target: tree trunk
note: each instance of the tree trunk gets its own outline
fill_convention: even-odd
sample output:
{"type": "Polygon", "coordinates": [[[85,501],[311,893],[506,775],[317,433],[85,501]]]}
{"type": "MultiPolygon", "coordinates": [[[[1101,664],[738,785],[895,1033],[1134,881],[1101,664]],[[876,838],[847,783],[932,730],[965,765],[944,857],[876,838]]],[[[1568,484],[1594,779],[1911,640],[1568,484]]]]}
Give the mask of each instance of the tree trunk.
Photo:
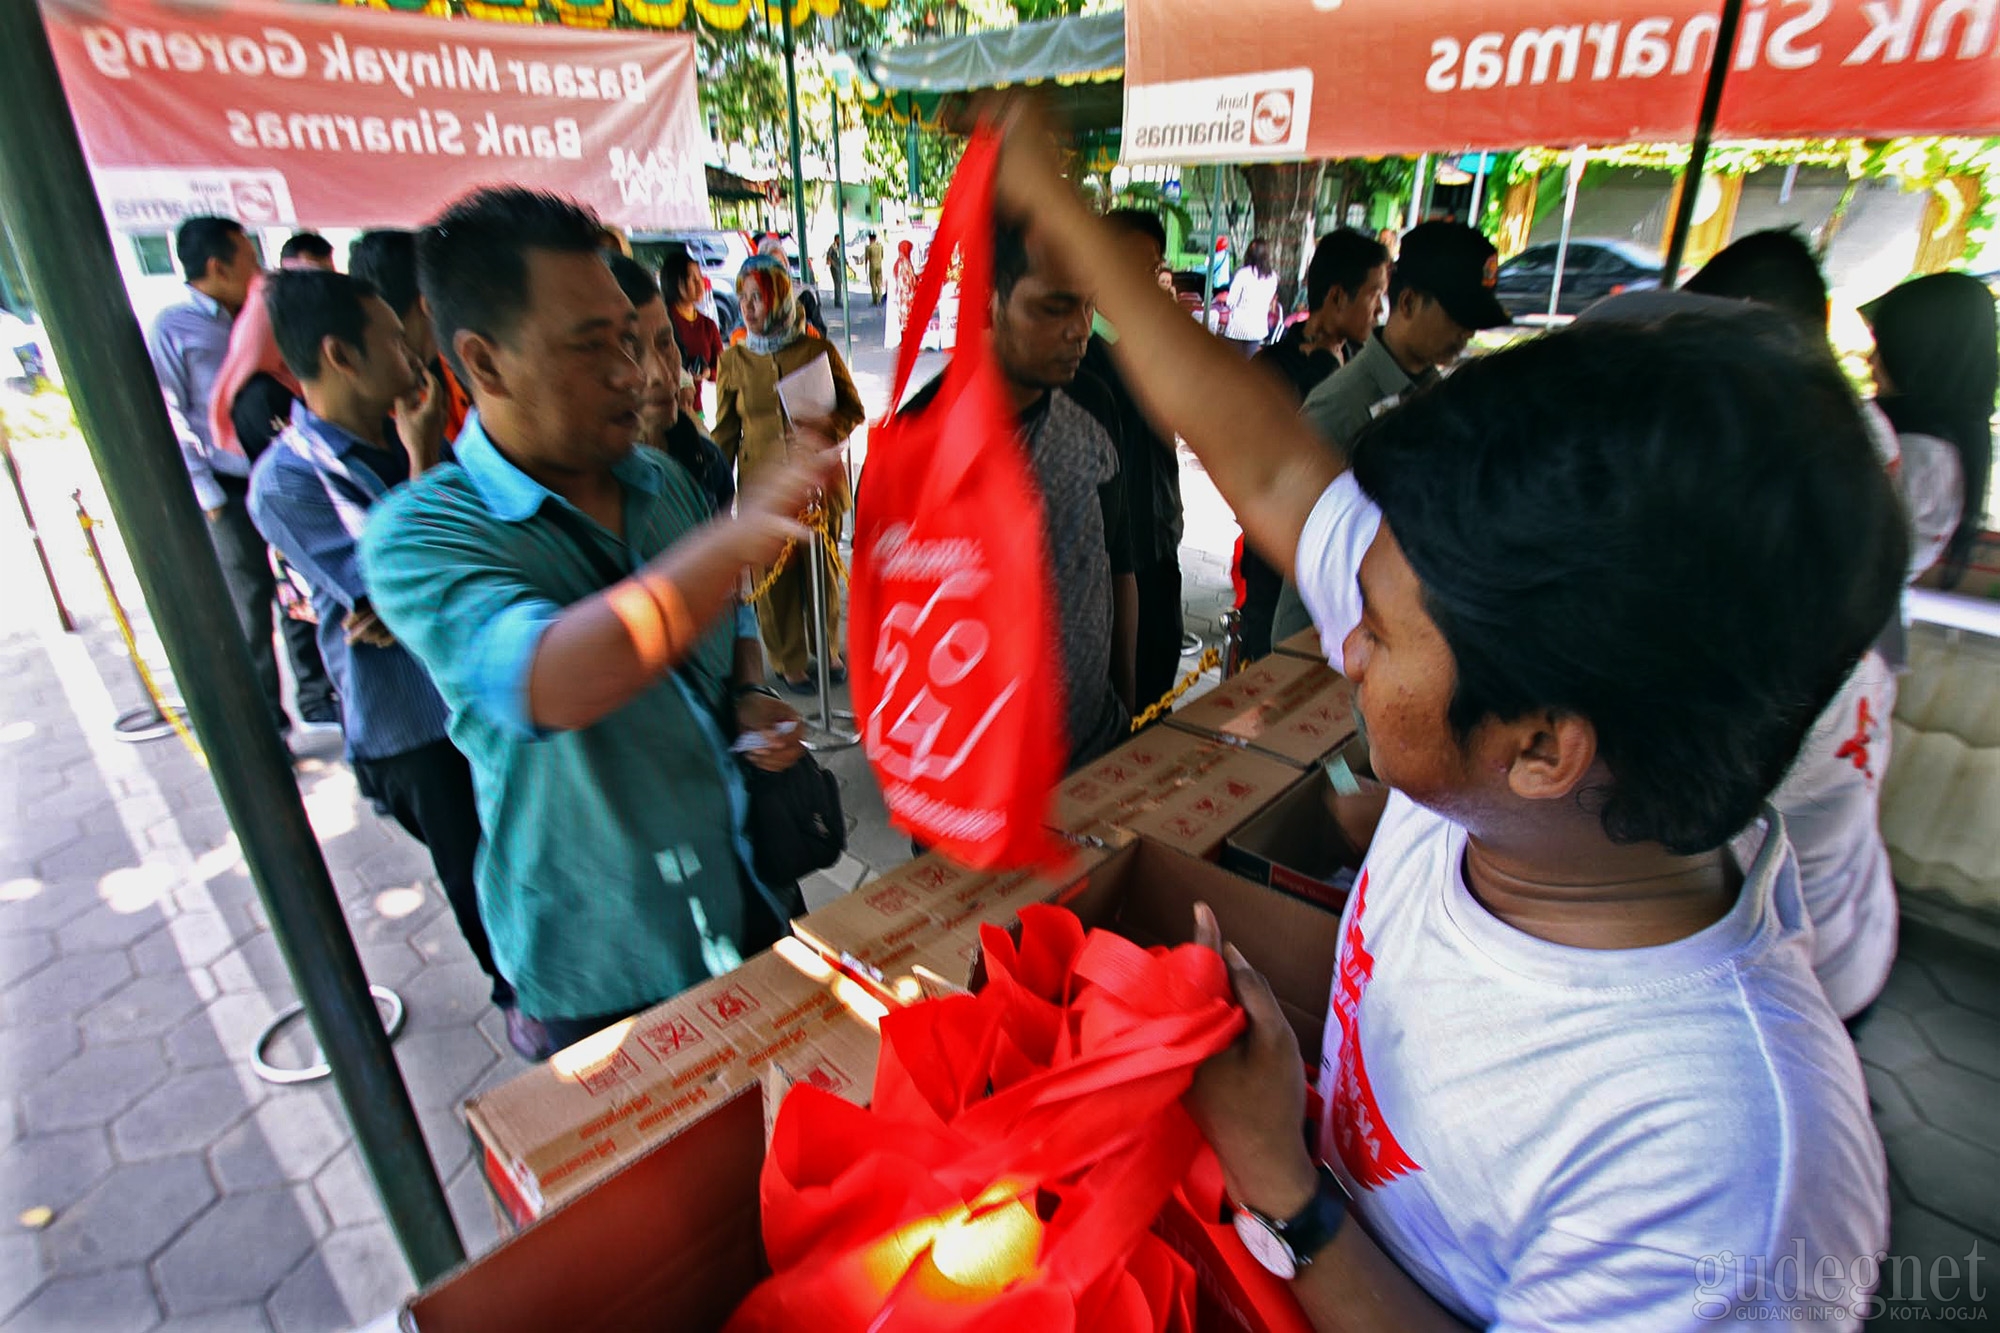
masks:
{"type": "Polygon", "coordinates": [[[1312,223],[1314,205],[1325,166],[1324,162],[1251,164],[1237,168],[1250,190],[1255,218],[1255,237],[1266,240],[1272,249],[1272,261],[1280,277],[1280,301],[1288,311],[1293,308],[1310,254],[1307,233],[1312,223]]]}

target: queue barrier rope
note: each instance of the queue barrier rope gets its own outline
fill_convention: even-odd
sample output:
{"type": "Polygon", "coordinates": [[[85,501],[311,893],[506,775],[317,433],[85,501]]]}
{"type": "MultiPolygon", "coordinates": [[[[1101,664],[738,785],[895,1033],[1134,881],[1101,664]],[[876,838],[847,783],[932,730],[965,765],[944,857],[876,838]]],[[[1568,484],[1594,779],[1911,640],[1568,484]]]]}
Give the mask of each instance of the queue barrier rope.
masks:
{"type": "Polygon", "coordinates": [[[1220,668],[1223,659],[1220,647],[1211,646],[1206,649],[1197,663],[1174,687],[1132,720],[1130,731],[1135,733],[1168,713],[1176,702],[1190,690],[1207,671],[1220,668]]]}

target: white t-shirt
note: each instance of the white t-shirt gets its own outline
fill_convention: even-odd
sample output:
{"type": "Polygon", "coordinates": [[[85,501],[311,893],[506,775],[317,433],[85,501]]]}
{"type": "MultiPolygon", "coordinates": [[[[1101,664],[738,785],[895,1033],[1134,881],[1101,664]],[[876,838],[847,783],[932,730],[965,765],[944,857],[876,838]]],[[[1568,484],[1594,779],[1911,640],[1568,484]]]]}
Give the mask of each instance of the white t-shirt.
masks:
{"type": "Polygon", "coordinates": [[[1268,338],[1270,331],[1269,316],[1277,291],[1279,279],[1277,273],[1261,274],[1254,269],[1245,267],[1237,271],[1226,299],[1230,313],[1225,335],[1232,339],[1262,342],[1268,338]]]}
{"type": "MultiPolygon", "coordinates": [[[[1651,1333],[1710,1327],[1718,1320],[1769,1319],[1793,1303],[1842,1307],[1813,1326],[1848,1329],[1887,1237],[1886,1167],[1854,1051],[1811,972],[1809,927],[1794,861],[1777,820],[1764,827],[1737,903],[1721,921],[1687,939],[1653,948],[1601,952],[1560,946],[1514,930],[1479,905],[1462,880],[1466,830],[1393,793],[1341,921],[1342,944],[1319,1079],[1326,1109],[1321,1146],[1373,1234],[1409,1275],[1458,1316],[1492,1329],[1651,1333]],[[1834,1259],[1840,1278],[1814,1285],[1822,1258],[1834,1259]]],[[[1333,661],[1360,612],[1355,572],[1380,516],[1345,475],[1328,488],[1306,525],[1297,558],[1300,587],[1333,661]]]]}
{"type": "Polygon", "coordinates": [[[1782,815],[1798,861],[1805,904],[1814,929],[1813,967],[1835,1012],[1844,1019],[1853,1017],[1873,1001],[1886,983],[1896,953],[1899,915],[1892,870],[1879,827],[1880,782],[1889,764],[1893,737],[1890,722],[1897,695],[1896,679],[1881,655],[1870,651],[1814,725],[1791,770],[1769,800],[1782,815]]]}

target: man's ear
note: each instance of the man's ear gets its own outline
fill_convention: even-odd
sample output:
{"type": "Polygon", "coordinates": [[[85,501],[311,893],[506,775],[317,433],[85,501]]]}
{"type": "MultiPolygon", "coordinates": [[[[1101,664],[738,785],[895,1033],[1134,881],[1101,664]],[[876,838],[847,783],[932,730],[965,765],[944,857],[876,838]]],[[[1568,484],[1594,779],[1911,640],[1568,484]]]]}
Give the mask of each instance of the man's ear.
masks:
{"type": "Polygon", "coordinates": [[[352,374],[359,369],[361,359],[360,350],[339,337],[330,334],[322,338],[319,348],[321,371],[330,370],[352,374]]]}
{"type": "Polygon", "coordinates": [[[1512,793],[1523,800],[1551,800],[1568,798],[1583,782],[1598,759],[1594,725],[1580,714],[1539,711],[1505,725],[1512,751],[1506,779],[1512,793]]]}
{"type": "Polygon", "coordinates": [[[509,397],[505,377],[498,364],[497,347],[489,338],[470,330],[459,330],[454,337],[454,349],[472,382],[468,389],[475,385],[491,397],[509,397]]]}

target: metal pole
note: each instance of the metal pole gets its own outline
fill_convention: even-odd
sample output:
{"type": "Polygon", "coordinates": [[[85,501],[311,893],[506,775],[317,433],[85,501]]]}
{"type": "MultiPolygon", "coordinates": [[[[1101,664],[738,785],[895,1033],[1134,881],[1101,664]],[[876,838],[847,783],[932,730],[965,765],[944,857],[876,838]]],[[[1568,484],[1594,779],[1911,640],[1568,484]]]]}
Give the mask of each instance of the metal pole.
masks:
{"type": "Polygon", "coordinates": [[[808,582],[812,637],[817,647],[817,685],[821,720],[806,739],[807,748],[815,753],[848,748],[858,743],[858,733],[847,731],[836,724],[843,718],[852,723],[853,715],[839,713],[833,708],[831,695],[830,656],[826,627],[828,553],[825,544],[833,540],[829,523],[825,531],[813,533],[809,557],[813,566],[808,582]]]}
{"type": "Polygon", "coordinates": [[[25,527],[36,555],[62,630],[66,633],[75,633],[76,625],[62,597],[21,475],[4,424],[0,421],[0,456],[13,488],[25,527]]]}
{"type": "MultiPolygon", "coordinates": [[[[919,153],[919,113],[914,92],[908,96],[909,119],[907,123],[906,144],[906,159],[908,171],[908,192],[913,214],[921,211],[921,179],[919,153]]],[[[915,220],[913,215],[910,221],[913,225],[915,220]]]]}
{"type": "Polygon", "coordinates": [[[1407,229],[1413,228],[1423,221],[1422,212],[1422,204],[1425,193],[1426,182],[1430,172],[1431,155],[1427,152],[1420,156],[1413,180],[1413,188],[1408,213],[1407,229]]]}
{"type": "Polygon", "coordinates": [[[1478,155],[1468,220],[1468,224],[1476,230],[1483,230],[1481,223],[1481,208],[1487,169],[1488,155],[1481,151],[1478,155]]]}
{"type": "Polygon", "coordinates": [[[1661,270],[1660,286],[1669,290],[1676,285],[1715,128],[1721,98],[1736,46],[1742,9],[1742,0],[1724,0],[1709,72],[1707,76],[1689,160],[1682,177],[1682,184],[1661,270]]]}
{"type": "Polygon", "coordinates": [[[842,313],[845,356],[851,365],[853,359],[851,320],[851,281],[848,262],[849,255],[844,223],[844,189],[840,141],[842,132],[842,102],[837,84],[833,92],[833,145],[832,158],[835,181],[836,208],[835,213],[837,244],[841,270],[834,275],[842,313]]]}
{"type": "Polygon", "coordinates": [[[1204,290],[1202,319],[1209,331],[1216,332],[1212,313],[1215,291],[1215,273],[1218,242],[1221,238],[1221,215],[1219,197],[1220,166],[1210,164],[1209,210],[1210,232],[1204,266],[1204,290]]]}
{"type": "Polygon", "coordinates": [[[807,234],[807,214],[802,166],[801,131],[798,90],[795,63],[795,35],[791,17],[792,8],[804,0],[788,0],[780,19],[783,31],[783,47],[790,137],[789,152],[793,184],[793,200],[801,283],[811,285],[811,257],[807,234]]]}
{"type": "Polygon", "coordinates": [[[1579,186],[1588,149],[1579,145],[1573,153],[1570,162],[1562,223],[1554,270],[1548,314],[1552,320],[1557,315],[1579,186]]]}
{"type": "Polygon", "coordinates": [[[0,123],[16,128],[0,136],[0,215],[20,248],[23,268],[71,387],[73,402],[157,626],[281,951],[327,1058],[365,1161],[416,1280],[425,1284],[464,1259],[463,1247],[372,998],[338,898],[303,807],[288,756],[268,716],[136,322],[132,314],[39,12],[33,3],[0,3],[0,123]]]}

